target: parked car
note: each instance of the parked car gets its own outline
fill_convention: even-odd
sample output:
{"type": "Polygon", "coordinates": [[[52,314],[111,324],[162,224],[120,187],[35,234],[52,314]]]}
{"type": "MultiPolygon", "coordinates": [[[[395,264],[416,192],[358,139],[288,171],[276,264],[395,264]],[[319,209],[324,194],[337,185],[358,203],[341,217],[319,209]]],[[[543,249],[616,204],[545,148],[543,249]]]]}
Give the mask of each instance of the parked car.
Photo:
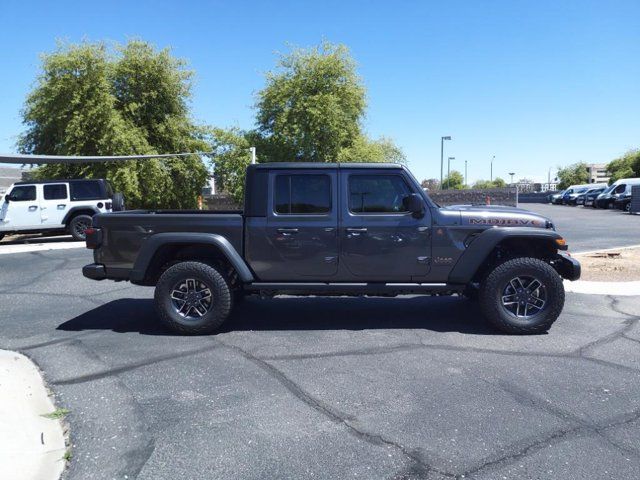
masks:
{"type": "Polygon", "coordinates": [[[615,208],[628,212],[630,211],[631,203],[631,199],[632,195],[631,192],[625,192],[615,196],[614,205],[615,208]]]}
{"type": "Polygon", "coordinates": [[[549,203],[554,204],[561,204],[562,202],[562,198],[566,190],[563,190],[557,193],[553,194],[552,194],[547,197],[549,203]]]}
{"type": "Polygon", "coordinates": [[[94,263],[85,266],[82,273],[90,279],[128,280],[135,284],[155,286],[155,304],[162,322],[175,331],[188,334],[208,333],[220,328],[237,301],[247,294],[266,296],[289,294],[305,296],[318,295],[392,296],[401,294],[464,295],[479,299],[479,309],[494,326],[511,333],[533,333],[546,331],[560,314],[564,303],[563,279],[576,280],[580,275],[580,263],[563,252],[568,247],[548,218],[514,207],[490,208],[463,206],[442,208],[432,201],[405,167],[395,164],[266,163],[248,166],[243,212],[211,213],[207,211],[134,211],[96,215],[87,233],[87,247],[94,250],[94,263]]]}
{"type": "Polygon", "coordinates": [[[63,180],[20,182],[13,184],[8,191],[0,208],[0,241],[6,234],[55,232],[62,231],[69,233],[77,240],[85,240],[85,230],[91,225],[92,215],[125,209],[122,194],[114,193],[108,181],[103,179],[93,179],[87,180],[75,179],[73,180],[63,180]]]}
{"type": "Polygon", "coordinates": [[[581,205],[585,206],[585,201],[586,203],[587,196],[591,196],[592,201],[599,193],[603,192],[605,188],[603,187],[599,187],[597,188],[592,188],[583,193],[578,195],[576,198],[576,205],[581,205]]]}
{"type": "Polygon", "coordinates": [[[605,209],[613,207],[618,196],[631,192],[632,185],[640,185],[640,178],[627,178],[625,179],[620,179],[616,181],[611,185],[597,197],[594,203],[594,208],[603,208],[605,209]]]}
{"type": "Polygon", "coordinates": [[[574,187],[576,188],[571,188],[566,191],[562,198],[562,203],[566,205],[577,206],[577,198],[587,192],[589,188],[587,187],[574,187]]]}
{"type": "Polygon", "coordinates": [[[606,190],[606,188],[597,188],[587,192],[584,196],[583,205],[586,207],[590,206],[593,207],[594,205],[595,200],[600,194],[606,190]]]}

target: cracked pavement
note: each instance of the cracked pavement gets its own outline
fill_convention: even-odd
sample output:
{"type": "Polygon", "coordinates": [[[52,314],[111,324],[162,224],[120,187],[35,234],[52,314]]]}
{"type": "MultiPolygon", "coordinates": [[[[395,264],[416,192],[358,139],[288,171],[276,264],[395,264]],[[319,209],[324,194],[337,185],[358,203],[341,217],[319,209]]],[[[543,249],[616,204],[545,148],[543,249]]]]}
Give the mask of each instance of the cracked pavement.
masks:
{"type": "Polygon", "coordinates": [[[124,283],[86,281],[79,268],[92,260],[90,252],[82,249],[5,255],[0,260],[0,348],[17,350],[31,357],[42,369],[61,406],[69,409],[73,457],[66,479],[172,479],[177,478],[274,479],[298,478],[345,479],[537,478],[542,479],[637,478],[640,467],[640,297],[614,297],[567,294],[566,310],[547,335],[505,336],[486,327],[474,304],[456,297],[346,298],[281,298],[270,300],[248,299],[241,304],[220,335],[201,337],[174,336],[157,324],[152,303],[153,290],[124,283]]]}

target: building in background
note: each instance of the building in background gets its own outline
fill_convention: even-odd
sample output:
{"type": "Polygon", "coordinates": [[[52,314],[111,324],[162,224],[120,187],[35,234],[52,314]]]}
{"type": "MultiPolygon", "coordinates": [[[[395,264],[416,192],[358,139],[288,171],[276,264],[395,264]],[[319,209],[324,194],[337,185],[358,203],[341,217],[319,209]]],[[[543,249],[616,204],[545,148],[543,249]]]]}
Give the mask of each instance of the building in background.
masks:
{"type": "Polygon", "coordinates": [[[588,164],[587,169],[589,176],[589,183],[609,183],[610,175],[606,168],[606,164],[588,164]]]}

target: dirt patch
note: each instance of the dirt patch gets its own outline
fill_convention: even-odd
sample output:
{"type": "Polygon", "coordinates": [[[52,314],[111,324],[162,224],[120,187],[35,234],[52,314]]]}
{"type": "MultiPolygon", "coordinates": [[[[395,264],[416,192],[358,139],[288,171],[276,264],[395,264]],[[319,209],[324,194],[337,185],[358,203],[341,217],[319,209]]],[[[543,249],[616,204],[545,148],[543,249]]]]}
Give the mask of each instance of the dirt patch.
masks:
{"type": "Polygon", "coordinates": [[[640,280],[640,248],[627,248],[629,249],[610,250],[606,251],[581,254],[572,254],[582,265],[582,271],[581,280],[596,281],[633,281],[640,280]]]}

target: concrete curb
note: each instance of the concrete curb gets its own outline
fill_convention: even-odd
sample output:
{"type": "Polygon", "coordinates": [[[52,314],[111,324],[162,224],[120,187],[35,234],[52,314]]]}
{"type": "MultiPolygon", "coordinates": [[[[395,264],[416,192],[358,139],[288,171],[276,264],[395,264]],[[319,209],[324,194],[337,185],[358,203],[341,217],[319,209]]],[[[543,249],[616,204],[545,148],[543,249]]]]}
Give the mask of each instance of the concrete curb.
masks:
{"type": "Polygon", "coordinates": [[[618,282],[594,281],[569,281],[565,280],[564,283],[565,291],[575,293],[602,295],[629,296],[640,296],[640,281],[618,282]]]}
{"type": "Polygon", "coordinates": [[[64,455],[66,451],[63,427],[60,420],[43,417],[43,415],[52,413],[55,409],[38,369],[27,357],[15,352],[0,350],[0,478],[16,480],[56,480],[60,478],[65,466],[64,455]]]}

